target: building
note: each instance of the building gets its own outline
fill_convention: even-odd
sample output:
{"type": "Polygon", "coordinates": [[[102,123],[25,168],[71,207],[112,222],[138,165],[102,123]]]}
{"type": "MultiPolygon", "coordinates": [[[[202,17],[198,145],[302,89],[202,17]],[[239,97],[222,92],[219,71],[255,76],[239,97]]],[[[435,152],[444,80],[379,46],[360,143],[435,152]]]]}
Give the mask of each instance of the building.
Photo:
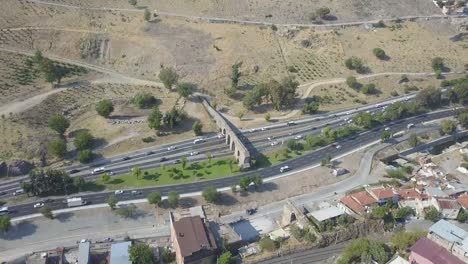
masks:
{"type": "Polygon", "coordinates": [[[421,238],[410,248],[411,254],[410,252],[409,263],[420,264],[463,264],[464,262],[450,253],[443,247],[434,242],[427,238],[421,238]]]}
{"type": "Polygon", "coordinates": [[[426,194],[430,197],[441,198],[446,198],[449,196],[439,188],[431,187],[426,187],[425,190],[426,194]]]}
{"type": "Polygon", "coordinates": [[[110,258],[109,264],[113,264],[133,264],[132,263],[129,258],[129,248],[132,244],[130,240],[125,242],[115,243],[111,245],[110,258]]]}
{"type": "Polygon", "coordinates": [[[468,263],[468,232],[449,222],[445,220],[440,220],[429,228],[428,238],[443,247],[456,256],[461,259],[468,263]]]}
{"type": "Polygon", "coordinates": [[[335,206],[331,206],[331,207],[311,212],[308,215],[309,217],[314,223],[319,224],[325,220],[329,220],[333,221],[338,217],[344,214],[344,211],[335,206]]]}
{"type": "Polygon", "coordinates": [[[460,211],[460,206],[457,200],[448,198],[434,198],[434,196],[431,200],[433,205],[441,214],[443,218],[448,219],[456,219],[460,211]]]}
{"type": "Polygon", "coordinates": [[[90,242],[81,242],[83,243],[79,243],[78,262],[80,264],[86,264],[90,263],[90,242]]]}
{"type": "Polygon", "coordinates": [[[385,264],[409,264],[409,262],[405,259],[399,256],[399,255],[395,255],[385,264]]]}
{"type": "Polygon", "coordinates": [[[457,201],[464,210],[468,210],[468,194],[464,194],[460,195],[457,199],[457,201]]]}
{"type": "Polygon", "coordinates": [[[384,188],[380,187],[380,188],[369,189],[368,192],[377,202],[380,205],[386,204],[388,200],[391,200],[393,204],[394,203],[396,204],[398,201],[398,194],[395,192],[390,188],[384,188]]]}
{"type": "Polygon", "coordinates": [[[218,250],[214,236],[206,225],[203,219],[199,215],[182,218],[175,222],[171,213],[171,238],[176,254],[176,261],[178,264],[189,263],[193,264],[197,263],[211,263],[210,261],[215,260],[218,250]]]}
{"type": "Polygon", "coordinates": [[[341,199],[337,206],[345,212],[349,214],[353,214],[362,215],[366,213],[370,212],[370,207],[378,202],[378,201],[371,196],[365,191],[361,191],[361,192],[354,193],[344,197],[341,199]]]}

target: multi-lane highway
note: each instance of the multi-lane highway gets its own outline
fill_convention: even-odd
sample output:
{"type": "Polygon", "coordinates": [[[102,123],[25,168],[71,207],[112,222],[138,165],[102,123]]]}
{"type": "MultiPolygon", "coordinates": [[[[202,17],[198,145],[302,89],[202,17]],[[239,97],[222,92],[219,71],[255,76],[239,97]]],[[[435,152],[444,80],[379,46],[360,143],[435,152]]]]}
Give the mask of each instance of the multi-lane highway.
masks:
{"type": "MultiPolygon", "coordinates": [[[[385,126],[381,126],[368,131],[361,133],[350,138],[341,140],[337,143],[342,147],[336,148],[330,145],[308,153],[290,161],[254,171],[245,172],[238,175],[210,180],[190,183],[166,186],[158,186],[149,188],[141,189],[140,198],[145,197],[149,193],[153,191],[158,191],[165,195],[170,191],[174,190],[180,193],[188,193],[200,191],[207,186],[213,186],[219,188],[238,184],[241,177],[259,174],[263,177],[271,177],[280,173],[279,168],[282,166],[287,165],[293,169],[298,169],[319,163],[326,153],[335,156],[343,154],[379,139],[385,126]]],[[[406,130],[408,124],[412,123],[417,125],[427,121],[448,117],[454,115],[454,111],[451,109],[426,114],[401,120],[386,124],[385,127],[389,127],[391,132],[406,130]]],[[[33,208],[33,203],[29,203],[10,207],[12,217],[27,215],[35,213],[39,210],[33,208]]],[[[85,195],[81,195],[92,204],[105,203],[106,198],[114,192],[103,192],[85,195]]],[[[53,199],[47,203],[54,210],[66,207],[62,199],[53,199]]],[[[119,200],[130,200],[138,198],[129,191],[127,191],[118,196],[119,200]]]]}

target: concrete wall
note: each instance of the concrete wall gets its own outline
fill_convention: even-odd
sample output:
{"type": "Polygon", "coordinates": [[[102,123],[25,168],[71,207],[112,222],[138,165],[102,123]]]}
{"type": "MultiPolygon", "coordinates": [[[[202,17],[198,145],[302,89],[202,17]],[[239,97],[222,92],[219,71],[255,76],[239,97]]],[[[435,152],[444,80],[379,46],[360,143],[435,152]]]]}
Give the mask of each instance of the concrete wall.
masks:
{"type": "Polygon", "coordinates": [[[220,133],[222,133],[225,137],[226,144],[228,145],[230,150],[234,151],[234,155],[241,169],[246,169],[250,168],[251,162],[251,157],[250,153],[246,147],[237,135],[233,126],[233,125],[211,106],[205,98],[201,98],[202,103],[208,112],[215,121],[220,133]]]}

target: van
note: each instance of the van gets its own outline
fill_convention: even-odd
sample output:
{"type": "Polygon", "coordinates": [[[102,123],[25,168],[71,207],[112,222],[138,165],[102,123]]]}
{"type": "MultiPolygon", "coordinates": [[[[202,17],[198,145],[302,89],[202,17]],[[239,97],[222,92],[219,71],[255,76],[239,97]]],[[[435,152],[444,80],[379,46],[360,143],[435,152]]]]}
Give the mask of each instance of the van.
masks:
{"type": "Polygon", "coordinates": [[[15,196],[19,195],[24,194],[24,190],[22,189],[17,189],[19,190],[14,190],[16,191],[12,194],[15,196]]]}

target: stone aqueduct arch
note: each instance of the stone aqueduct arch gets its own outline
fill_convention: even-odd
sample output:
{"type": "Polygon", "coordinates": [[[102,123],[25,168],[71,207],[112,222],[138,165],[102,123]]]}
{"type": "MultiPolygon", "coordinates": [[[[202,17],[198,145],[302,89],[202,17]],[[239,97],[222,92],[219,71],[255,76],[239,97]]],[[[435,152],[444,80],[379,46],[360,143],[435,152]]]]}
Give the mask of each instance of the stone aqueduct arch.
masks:
{"type": "Polygon", "coordinates": [[[250,168],[251,162],[251,157],[250,153],[246,147],[234,131],[232,127],[233,125],[228,121],[218,112],[211,106],[205,98],[201,98],[202,103],[208,112],[215,121],[219,131],[221,133],[225,136],[225,141],[228,146],[230,150],[234,151],[234,155],[237,160],[239,165],[242,169],[246,169],[250,168]]]}

